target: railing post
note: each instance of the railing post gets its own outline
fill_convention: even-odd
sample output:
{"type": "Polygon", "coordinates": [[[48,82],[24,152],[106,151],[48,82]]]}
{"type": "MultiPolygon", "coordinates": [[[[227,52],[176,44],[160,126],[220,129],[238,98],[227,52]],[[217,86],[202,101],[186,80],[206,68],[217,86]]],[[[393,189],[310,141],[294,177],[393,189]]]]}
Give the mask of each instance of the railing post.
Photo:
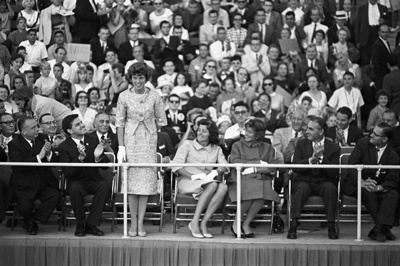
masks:
{"type": "Polygon", "coordinates": [[[363,241],[363,239],[361,237],[361,199],[362,197],[361,192],[362,194],[361,188],[362,172],[363,166],[361,165],[357,165],[357,207],[357,239],[356,237],[355,241],[363,241]]]}
{"type": "Polygon", "coordinates": [[[236,230],[237,234],[237,238],[238,240],[242,239],[241,236],[241,174],[242,164],[236,164],[237,178],[237,209],[236,213],[237,221],[237,226],[236,230]]]}
{"type": "Polygon", "coordinates": [[[128,189],[127,190],[128,180],[127,182],[128,174],[128,166],[127,164],[123,164],[122,168],[123,168],[124,185],[123,196],[123,224],[124,233],[123,238],[128,238],[128,193],[127,195],[128,189]]]}

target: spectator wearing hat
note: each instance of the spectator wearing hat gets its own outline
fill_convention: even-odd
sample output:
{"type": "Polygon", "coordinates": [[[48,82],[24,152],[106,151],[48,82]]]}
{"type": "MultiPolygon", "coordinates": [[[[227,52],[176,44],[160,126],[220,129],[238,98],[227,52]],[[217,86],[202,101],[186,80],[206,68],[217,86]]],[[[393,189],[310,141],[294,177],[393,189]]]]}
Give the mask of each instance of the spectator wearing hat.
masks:
{"type": "Polygon", "coordinates": [[[226,130],[232,126],[232,122],[229,116],[225,115],[221,115],[218,119],[216,124],[218,128],[220,136],[223,138],[226,132],[226,130]]]}

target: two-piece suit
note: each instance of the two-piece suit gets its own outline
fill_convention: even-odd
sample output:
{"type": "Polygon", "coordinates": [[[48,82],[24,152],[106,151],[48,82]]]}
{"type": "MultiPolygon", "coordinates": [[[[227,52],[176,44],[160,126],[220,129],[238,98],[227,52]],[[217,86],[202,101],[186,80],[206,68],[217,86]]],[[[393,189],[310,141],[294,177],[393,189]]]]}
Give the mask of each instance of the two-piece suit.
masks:
{"type": "Polygon", "coordinates": [[[277,35],[281,32],[280,31],[283,27],[283,22],[281,14],[275,11],[271,11],[270,15],[270,19],[268,25],[273,29],[274,29],[277,35]]]}
{"type": "MultiPolygon", "coordinates": [[[[369,4],[365,4],[367,5],[360,6],[357,11],[357,16],[356,18],[354,32],[355,30],[355,38],[356,42],[359,46],[361,65],[369,65],[371,57],[372,51],[372,47],[374,43],[378,37],[379,26],[369,26],[369,4]]],[[[377,3],[381,19],[385,20],[385,25],[391,26],[391,17],[388,11],[387,7],[384,6],[377,3]]]]}
{"type": "MultiPolygon", "coordinates": [[[[328,83],[329,81],[328,75],[327,71],[326,66],[323,60],[316,58],[313,63],[313,67],[317,74],[320,81],[324,83],[328,83]]],[[[298,84],[302,82],[306,79],[306,72],[309,67],[307,59],[303,59],[301,62],[296,65],[295,70],[295,79],[298,84]]]]}
{"type": "Polygon", "coordinates": [[[389,105],[388,107],[392,110],[397,114],[399,114],[400,112],[400,79],[399,80],[400,73],[400,69],[395,69],[390,73],[385,76],[383,80],[383,84],[382,88],[386,93],[387,91],[390,100],[389,105]]]}
{"type": "MultiPolygon", "coordinates": [[[[167,42],[164,38],[160,38],[155,41],[154,52],[154,57],[161,60],[163,63],[166,59],[172,59],[174,63],[177,70],[175,71],[179,72],[184,70],[183,63],[179,58],[178,55],[177,47],[179,46],[180,42],[179,37],[175,36],[169,36],[169,40],[168,44],[167,42]],[[166,46],[162,49],[163,44],[164,45],[166,46]]],[[[162,62],[161,66],[165,66],[162,62]]]]}
{"type": "MultiPolygon", "coordinates": [[[[18,212],[23,216],[25,221],[39,221],[43,223],[47,222],[54,210],[61,200],[61,195],[58,186],[58,181],[54,175],[50,167],[30,166],[12,166],[12,173],[10,179],[10,186],[14,189],[18,212]],[[41,203],[33,213],[35,199],[40,199],[41,203]]],[[[46,135],[39,134],[33,147],[22,135],[15,135],[12,141],[8,143],[10,162],[39,162],[37,157],[45,143],[46,135]]],[[[58,156],[52,151],[51,161],[54,162],[58,161],[58,156]]],[[[46,156],[40,160],[43,162],[48,162],[46,156]]]]}
{"type": "MultiPolygon", "coordinates": [[[[13,192],[12,188],[8,185],[8,180],[7,182],[2,178],[0,178],[0,222],[5,219],[6,210],[13,196],[13,192]]],[[[4,149],[0,146],[0,162],[7,162],[8,158],[6,153],[4,149]]]]}
{"type": "MultiPolygon", "coordinates": [[[[110,196],[111,190],[111,186],[99,173],[99,168],[91,167],[62,167],[67,180],[67,191],[71,199],[71,203],[76,219],[77,225],[85,224],[85,220],[87,224],[96,226],[100,224],[103,209],[110,196]],[[85,219],[84,196],[88,194],[94,194],[90,213],[86,219],[85,219]]],[[[94,152],[96,148],[98,140],[85,135],[83,141],[86,148],[85,152],[86,156],[83,161],[79,161],[79,153],[76,142],[69,136],[59,147],[59,152],[60,162],[85,163],[94,163],[95,159],[94,152]]],[[[103,153],[99,162],[104,163],[109,162],[108,158],[103,153]]]]}
{"type": "MultiPolygon", "coordinates": [[[[121,44],[120,45],[118,54],[118,58],[121,63],[125,65],[128,61],[133,60],[134,60],[133,54],[133,50],[134,46],[132,46],[131,41],[127,41],[121,44]]],[[[144,57],[144,59],[149,60],[150,58],[149,49],[148,51],[148,46],[144,43],[138,40],[137,42],[139,46],[141,46],[143,51],[144,57]]]]}
{"type": "MultiPolygon", "coordinates": [[[[360,139],[363,138],[363,131],[357,127],[352,125],[350,125],[348,129],[347,144],[351,146],[355,146],[360,139]]],[[[336,134],[337,128],[335,127],[329,127],[325,133],[325,137],[327,137],[331,139],[332,141],[336,142],[336,134]]]]}
{"type": "MultiPolygon", "coordinates": [[[[335,219],[337,200],[337,179],[338,169],[314,169],[311,164],[309,168],[293,169],[296,175],[293,184],[293,198],[292,203],[293,217],[298,218],[308,198],[312,195],[318,195],[322,197],[326,211],[328,221],[332,223],[335,219]]],[[[307,139],[300,139],[297,143],[293,159],[293,164],[309,164],[309,158],[311,158],[313,153],[313,142],[307,139]]],[[[323,157],[320,164],[339,164],[340,147],[331,141],[325,138],[324,145],[323,157]]]]}
{"type": "Polygon", "coordinates": [[[76,2],[76,7],[74,11],[76,20],[75,29],[75,35],[80,38],[88,41],[92,38],[96,37],[99,29],[100,23],[97,13],[94,9],[89,1],[92,0],[81,0],[76,2]]]}
{"type": "Polygon", "coordinates": [[[388,144],[396,154],[400,157],[400,126],[397,126],[392,128],[393,132],[393,136],[388,142],[388,144]]]}
{"type": "Polygon", "coordinates": [[[103,47],[102,46],[99,37],[95,37],[97,38],[93,38],[90,42],[90,45],[92,53],[92,62],[97,66],[99,66],[107,61],[105,61],[105,55],[106,57],[105,51],[111,49],[111,50],[115,50],[115,47],[113,43],[110,39],[107,39],[107,44],[105,48],[103,47]]]}
{"type": "MultiPolygon", "coordinates": [[[[363,169],[361,178],[365,180],[369,178],[377,181],[377,185],[380,185],[384,188],[385,192],[370,192],[363,188],[362,189],[362,200],[375,223],[392,226],[396,207],[397,200],[399,195],[397,191],[399,176],[399,169],[363,169]]],[[[367,165],[399,165],[399,156],[387,145],[379,161],[375,145],[371,144],[368,138],[366,138],[359,141],[350,156],[348,165],[364,164],[367,165]]],[[[342,194],[352,196],[357,196],[357,169],[349,169],[348,174],[344,179],[342,186],[342,194]]]]}
{"type": "Polygon", "coordinates": [[[176,126],[180,128],[181,132],[185,132],[187,127],[186,121],[186,117],[184,113],[183,112],[178,110],[176,114],[174,115],[176,116],[175,118],[173,114],[171,114],[170,110],[167,110],[166,112],[167,122],[167,126],[172,128],[176,126]]]}
{"type": "MultiPolygon", "coordinates": [[[[113,133],[109,130],[105,136],[104,137],[105,139],[109,139],[111,141],[110,146],[110,147],[113,151],[113,152],[117,157],[118,147],[118,140],[117,135],[113,133]]],[[[98,141],[94,144],[97,146],[100,142],[99,136],[98,136],[96,131],[93,132],[86,135],[90,136],[89,137],[93,138],[98,141]]]]}
{"type": "Polygon", "coordinates": [[[327,32],[328,42],[329,48],[333,43],[337,43],[339,41],[338,38],[337,33],[340,27],[339,28],[338,24],[335,24],[330,27],[329,28],[327,32]]]}
{"type": "Polygon", "coordinates": [[[377,89],[381,89],[382,87],[384,76],[391,72],[390,71],[387,65],[389,59],[392,55],[391,50],[390,53],[388,49],[381,38],[378,38],[375,42],[372,48],[371,63],[372,61],[372,78],[374,81],[377,89]]]}
{"type": "MultiPolygon", "coordinates": [[[[264,23],[264,33],[263,37],[261,41],[268,46],[269,46],[272,44],[278,44],[278,43],[275,31],[272,27],[264,23]]],[[[247,34],[245,43],[248,44],[250,43],[251,37],[251,33],[255,31],[260,32],[260,28],[259,23],[258,23],[255,22],[250,25],[249,26],[247,30],[247,34]]]]}

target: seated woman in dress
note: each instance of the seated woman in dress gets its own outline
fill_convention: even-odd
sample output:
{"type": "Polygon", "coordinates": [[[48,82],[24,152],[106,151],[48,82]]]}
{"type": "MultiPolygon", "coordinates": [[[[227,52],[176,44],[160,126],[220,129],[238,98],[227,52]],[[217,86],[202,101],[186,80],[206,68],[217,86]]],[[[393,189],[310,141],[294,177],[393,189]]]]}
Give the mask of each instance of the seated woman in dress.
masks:
{"type": "MultiPolygon", "coordinates": [[[[273,176],[276,172],[276,168],[261,167],[263,168],[242,167],[241,192],[241,213],[242,219],[245,214],[247,215],[241,225],[242,230],[241,234],[249,238],[253,238],[254,234],[250,228],[250,224],[253,220],[264,204],[266,200],[280,202],[279,195],[272,189],[272,182],[273,176]]],[[[274,148],[269,144],[262,141],[265,134],[265,125],[262,121],[255,119],[250,119],[245,124],[245,136],[239,141],[233,144],[230,160],[231,163],[250,164],[257,164],[265,162],[272,164],[278,163],[276,157],[274,148]]],[[[236,169],[232,168],[232,172],[228,181],[228,190],[229,196],[232,202],[237,202],[237,190],[236,169]]],[[[237,234],[236,230],[237,222],[237,216],[231,228],[235,238],[237,234]]]]}
{"type": "MultiPolygon", "coordinates": [[[[227,192],[227,185],[216,180],[227,168],[221,167],[215,169],[212,167],[172,167],[173,172],[178,173],[178,193],[193,195],[198,201],[194,216],[192,220],[189,224],[189,229],[195,238],[210,238],[213,236],[208,232],[207,223],[221,204],[227,192]],[[200,223],[200,217],[205,208],[206,211],[200,223]]],[[[217,125],[207,119],[203,119],[198,122],[197,137],[195,140],[187,140],[179,148],[172,163],[227,163],[221,148],[217,145],[219,142],[217,125]]]]}

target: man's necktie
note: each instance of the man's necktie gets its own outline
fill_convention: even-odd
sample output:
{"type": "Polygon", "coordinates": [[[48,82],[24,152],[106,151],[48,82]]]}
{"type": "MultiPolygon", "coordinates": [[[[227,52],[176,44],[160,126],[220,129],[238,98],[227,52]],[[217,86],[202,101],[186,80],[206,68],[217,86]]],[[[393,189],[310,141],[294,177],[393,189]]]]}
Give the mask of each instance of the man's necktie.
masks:
{"type": "Polygon", "coordinates": [[[221,41],[222,49],[223,52],[225,49],[224,44],[226,43],[223,41],[221,41]]]}
{"type": "Polygon", "coordinates": [[[49,136],[49,142],[52,143],[54,142],[54,136],[49,136]]]}
{"type": "Polygon", "coordinates": [[[299,134],[298,132],[295,132],[295,138],[298,138],[299,134]]]}
{"type": "Polygon", "coordinates": [[[31,141],[32,149],[35,145],[35,140],[31,140],[30,143],[31,141]]]}
{"type": "Polygon", "coordinates": [[[390,44],[387,40],[386,42],[389,53],[389,54],[393,54],[392,53],[390,46],[390,44]]]}
{"type": "Polygon", "coordinates": [[[81,140],[79,143],[82,145],[84,145],[84,142],[81,140]]]}
{"type": "Polygon", "coordinates": [[[312,36],[311,43],[313,43],[315,39],[316,36],[317,24],[316,22],[315,24],[312,36]]]}

